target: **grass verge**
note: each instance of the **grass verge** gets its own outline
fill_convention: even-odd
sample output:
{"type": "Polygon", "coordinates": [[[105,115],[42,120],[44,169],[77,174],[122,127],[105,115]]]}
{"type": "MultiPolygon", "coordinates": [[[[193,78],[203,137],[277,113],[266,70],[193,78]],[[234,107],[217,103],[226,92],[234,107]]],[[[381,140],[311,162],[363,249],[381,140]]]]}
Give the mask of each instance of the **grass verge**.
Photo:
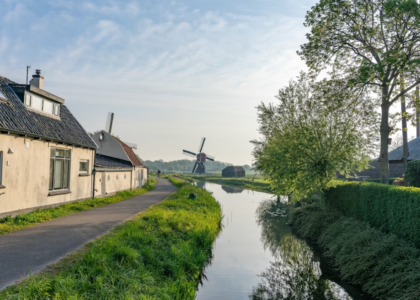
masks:
{"type": "Polygon", "coordinates": [[[198,282],[201,272],[211,257],[212,245],[221,228],[221,207],[208,192],[201,188],[177,181],[180,187],[177,191],[165,200],[138,215],[101,238],[87,245],[84,250],[73,256],[71,264],[59,263],[55,268],[60,271],[40,273],[0,293],[0,299],[75,299],[80,300],[94,299],[189,300],[195,299],[198,282]],[[196,193],[198,197],[194,200],[187,199],[188,193],[196,193]]]}
{"type": "Polygon", "coordinates": [[[259,191],[269,193],[273,193],[269,182],[262,179],[256,179],[252,180],[252,178],[224,178],[219,175],[189,175],[181,174],[180,177],[190,181],[192,180],[197,181],[206,181],[215,183],[220,184],[226,186],[245,189],[259,191]]]}
{"type": "Polygon", "coordinates": [[[16,215],[15,217],[7,216],[1,219],[0,220],[0,235],[2,235],[16,231],[41,223],[57,218],[69,215],[94,208],[95,208],[122,201],[138,195],[140,195],[154,189],[154,184],[158,181],[153,177],[148,180],[146,185],[138,189],[119,192],[115,195],[102,198],[98,198],[64,204],[53,208],[42,209],[23,214],[16,215]]]}
{"type": "Polygon", "coordinates": [[[387,234],[373,228],[366,222],[343,216],[337,213],[322,208],[317,204],[312,204],[290,209],[289,216],[289,221],[302,236],[315,240],[325,251],[324,255],[332,260],[344,280],[356,285],[360,285],[365,292],[377,299],[409,300],[420,299],[420,288],[418,284],[420,280],[420,251],[414,245],[399,238],[395,235],[387,234]]]}

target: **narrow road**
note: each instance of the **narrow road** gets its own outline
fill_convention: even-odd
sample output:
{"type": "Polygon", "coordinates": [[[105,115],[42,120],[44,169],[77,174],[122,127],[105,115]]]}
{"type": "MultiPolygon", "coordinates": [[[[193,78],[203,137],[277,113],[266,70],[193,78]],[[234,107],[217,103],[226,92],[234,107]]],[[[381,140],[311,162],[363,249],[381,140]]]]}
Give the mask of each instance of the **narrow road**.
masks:
{"type": "Polygon", "coordinates": [[[106,233],[116,226],[151,206],[163,200],[170,194],[175,191],[175,187],[166,179],[159,179],[154,190],[127,200],[94,209],[89,210],[56,219],[6,235],[0,237],[0,290],[24,278],[41,270],[50,264],[57,261],[91,241],[106,233]]]}

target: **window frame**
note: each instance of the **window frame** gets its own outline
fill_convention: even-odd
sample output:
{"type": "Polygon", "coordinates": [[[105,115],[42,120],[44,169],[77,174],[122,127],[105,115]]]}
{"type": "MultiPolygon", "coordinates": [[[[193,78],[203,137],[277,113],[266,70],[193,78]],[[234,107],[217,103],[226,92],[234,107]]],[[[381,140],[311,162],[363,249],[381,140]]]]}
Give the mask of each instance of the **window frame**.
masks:
{"type": "Polygon", "coordinates": [[[79,175],[90,175],[90,169],[89,160],[87,159],[80,159],[79,162],[79,175]],[[86,163],[87,167],[87,170],[86,171],[82,171],[80,168],[80,164],[82,163],[86,163]]]}
{"type": "Polygon", "coordinates": [[[64,191],[69,191],[70,189],[71,162],[71,149],[59,148],[55,147],[51,147],[49,153],[50,151],[50,168],[49,187],[48,185],[49,192],[64,191]],[[55,188],[55,181],[56,177],[55,170],[56,172],[57,161],[62,162],[62,172],[61,177],[61,187],[55,188]],[[68,162],[67,173],[67,182],[65,182],[65,166],[66,166],[65,162],[68,162]],[[63,156],[57,155],[57,151],[63,151],[63,156]],[[51,154],[54,153],[54,155],[51,154]],[[67,185],[67,187],[64,186],[67,185]]]}
{"type": "Polygon", "coordinates": [[[31,94],[32,93],[26,92],[25,91],[24,100],[24,105],[32,109],[46,114],[58,117],[60,117],[60,108],[61,104],[51,100],[45,99],[39,96],[31,94]],[[41,100],[41,109],[36,108],[33,106],[35,97],[36,98],[41,100]],[[46,106],[45,103],[46,101],[52,104],[52,112],[48,112],[44,110],[46,106]]]}
{"type": "Polygon", "coordinates": [[[4,188],[3,183],[3,151],[0,151],[0,188],[4,188]]]}

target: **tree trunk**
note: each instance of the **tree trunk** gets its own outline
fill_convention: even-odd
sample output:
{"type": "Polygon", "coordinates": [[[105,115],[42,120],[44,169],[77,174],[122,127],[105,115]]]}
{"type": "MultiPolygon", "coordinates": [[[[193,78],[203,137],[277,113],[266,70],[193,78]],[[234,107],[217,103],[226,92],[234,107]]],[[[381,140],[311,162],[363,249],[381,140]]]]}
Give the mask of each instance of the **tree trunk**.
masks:
{"type": "Polygon", "coordinates": [[[420,97],[419,86],[417,86],[416,89],[416,100],[415,104],[416,110],[416,137],[419,137],[420,135],[420,130],[419,113],[419,105],[420,97]]]}
{"type": "Polygon", "coordinates": [[[381,116],[380,133],[380,154],[379,158],[381,182],[384,184],[389,184],[389,172],[388,149],[388,144],[389,134],[391,130],[389,123],[389,108],[390,106],[388,100],[388,85],[384,86],[383,85],[382,94],[381,116]]]}
{"type": "MultiPolygon", "coordinates": [[[[409,154],[408,145],[407,127],[406,110],[405,95],[401,96],[401,105],[402,123],[402,127],[403,147],[403,155],[404,173],[405,175],[407,168],[407,162],[409,154]]],[[[405,89],[404,84],[404,79],[402,75],[401,77],[401,90],[405,89]]]]}

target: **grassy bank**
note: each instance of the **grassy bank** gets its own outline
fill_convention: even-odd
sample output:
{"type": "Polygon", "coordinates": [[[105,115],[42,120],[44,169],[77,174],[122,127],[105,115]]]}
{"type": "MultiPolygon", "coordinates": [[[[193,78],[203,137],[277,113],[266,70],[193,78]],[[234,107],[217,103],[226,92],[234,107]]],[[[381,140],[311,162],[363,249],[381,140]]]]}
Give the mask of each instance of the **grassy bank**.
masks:
{"type": "Polygon", "coordinates": [[[221,210],[219,205],[210,193],[198,187],[186,184],[178,179],[172,179],[179,187],[178,191],[158,204],[153,206],[101,238],[89,244],[76,254],[71,264],[62,262],[48,272],[46,271],[0,293],[0,299],[84,299],[116,299],[171,300],[176,299],[183,300],[194,299],[201,271],[211,258],[212,245],[220,230],[221,222],[221,210]],[[188,193],[196,193],[198,197],[194,200],[187,199],[188,193]]]}
{"type": "Polygon", "coordinates": [[[414,245],[391,234],[387,234],[370,226],[367,222],[360,221],[322,208],[318,205],[313,204],[291,209],[289,221],[302,236],[312,239],[326,250],[324,255],[330,259],[337,268],[343,279],[353,284],[360,285],[365,292],[377,299],[392,299],[409,300],[420,299],[420,251],[414,245]]]}
{"type": "Polygon", "coordinates": [[[255,179],[244,177],[246,178],[224,178],[219,175],[190,175],[180,174],[181,178],[185,178],[186,180],[203,181],[211,182],[231,187],[259,191],[268,193],[272,193],[271,187],[269,182],[262,179],[255,179]]]}
{"type": "Polygon", "coordinates": [[[155,178],[149,178],[148,183],[141,188],[129,191],[125,191],[119,192],[115,195],[102,198],[89,199],[89,200],[73,202],[68,204],[64,204],[60,206],[52,208],[38,210],[28,213],[16,215],[15,217],[7,216],[1,219],[0,220],[0,235],[2,235],[19,230],[57,218],[73,214],[82,211],[122,201],[138,195],[143,194],[153,189],[154,185],[157,181],[155,178]]]}

